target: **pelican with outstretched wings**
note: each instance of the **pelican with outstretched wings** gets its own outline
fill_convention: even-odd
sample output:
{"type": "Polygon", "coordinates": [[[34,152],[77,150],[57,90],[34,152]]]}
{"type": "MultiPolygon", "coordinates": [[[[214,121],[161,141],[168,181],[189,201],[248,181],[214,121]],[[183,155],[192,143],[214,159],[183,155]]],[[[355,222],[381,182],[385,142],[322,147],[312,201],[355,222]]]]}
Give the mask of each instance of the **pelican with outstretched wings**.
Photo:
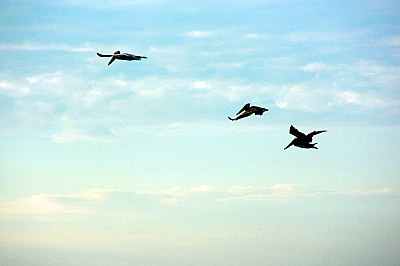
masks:
{"type": "Polygon", "coordinates": [[[309,148],[318,149],[315,145],[318,143],[311,143],[312,141],[313,136],[325,132],[327,132],[327,130],[313,131],[306,135],[298,130],[292,125],[291,124],[289,131],[290,134],[296,137],[296,138],[291,141],[284,149],[285,150],[291,146],[297,146],[297,147],[309,149],[309,148]]]}
{"type": "Polygon", "coordinates": [[[255,106],[251,106],[250,103],[248,103],[244,105],[236,115],[238,116],[235,118],[228,117],[231,121],[235,121],[249,116],[253,114],[262,116],[264,112],[268,111],[268,109],[266,108],[255,106]]]}
{"type": "Polygon", "coordinates": [[[148,57],[144,56],[140,56],[132,54],[124,53],[121,54],[120,51],[115,51],[113,55],[107,55],[98,53],[96,54],[100,57],[112,57],[108,64],[109,65],[114,62],[115,59],[120,60],[133,61],[133,60],[140,61],[141,59],[145,59],[148,57]]]}

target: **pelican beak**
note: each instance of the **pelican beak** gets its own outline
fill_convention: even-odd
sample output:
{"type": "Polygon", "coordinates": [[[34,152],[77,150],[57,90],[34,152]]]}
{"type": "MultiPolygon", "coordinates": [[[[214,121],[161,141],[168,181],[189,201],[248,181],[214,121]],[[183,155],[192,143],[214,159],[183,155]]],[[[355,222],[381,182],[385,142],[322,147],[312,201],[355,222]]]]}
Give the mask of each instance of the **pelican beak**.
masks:
{"type": "Polygon", "coordinates": [[[293,141],[289,143],[284,149],[285,150],[289,148],[289,147],[293,145],[293,141]]]}

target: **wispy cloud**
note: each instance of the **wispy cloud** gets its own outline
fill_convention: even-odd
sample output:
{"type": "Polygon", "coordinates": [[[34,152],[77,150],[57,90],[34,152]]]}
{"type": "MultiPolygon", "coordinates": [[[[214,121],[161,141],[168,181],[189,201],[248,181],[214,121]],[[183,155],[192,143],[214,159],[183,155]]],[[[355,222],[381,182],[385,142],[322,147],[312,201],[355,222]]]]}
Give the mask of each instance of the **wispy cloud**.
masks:
{"type": "Polygon", "coordinates": [[[195,31],[190,31],[185,33],[185,36],[189,37],[187,38],[199,39],[203,39],[212,37],[216,35],[216,31],[210,31],[194,30],[195,31]]]}
{"type": "Polygon", "coordinates": [[[356,197],[363,197],[376,196],[395,195],[399,195],[400,191],[399,189],[389,188],[380,188],[376,189],[354,189],[347,191],[338,193],[340,194],[349,195],[347,196],[356,197]]]}
{"type": "Polygon", "coordinates": [[[24,85],[9,81],[0,81],[0,95],[4,95],[12,97],[23,97],[28,96],[32,94],[32,90],[31,89],[28,85],[24,85]]]}
{"type": "Polygon", "coordinates": [[[306,72],[315,72],[326,71],[330,69],[330,66],[324,63],[320,62],[312,62],[314,63],[309,63],[302,67],[302,69],[306,72]]]}
{"type": "Polygon", "coordinates": [[[361,189],[351,189],[342,191],[328,190],[319,190],[309,185],[301,184],[278,183],[271,186],[261,187],[249,185],[243,185],[223,187],[217,187],[209,185],[205,185],[188,188],[174,187],[170,188],[134,190],[101,189],[97,188],[85,190],[78,193],[68,194],[41,194],[17,199],[0,201],[0,214],[4,215],[13,214],[74,214],[95,212],[97,210],[108,201],[114,200],[113,204],[114,208],[118,208],[118,204],[127,204],[116,201],[118,195],[128,195],[123,199],[132,203],[144,197],[164,205],[176,205],[182,202],[187,201],[206,200],[214,202],[243,202],[266,201],[275,201],[284,200],[329,197],[375,197],[400,196],[400,189],[393,188],[361,189]]]}
{"type": "MultiPolygon", "coordinates": [[[[2,122],[16,125],[15,121],[23,119],[25,123],[17,123],[21,126],[42,123],[47,125],[48,137],[51,141],[65,143],[80,141],[93,142],[107,141],[111,138],[121,136],[125,133],[140,130],[161,135],[188,133],[187,124],[189,120],[199,124],[192,127],[209,126],[198,121],[214,121],[221,116],[224,106],[250,101],[254,104],[275,103],[276,109],[282,109],[316,113],[337,110],[344,114],[351,112],[369,110],[376,112],[390,110],[390,119],[400,112],[400,101],[396,93],[400,78],[400,68],[394,65],[387,65],[368,60],[361,60],[353,64],[333,63],[321,61],[311,61],[304,64],[293,64],[293,58],[287,57],[274,58],[279,66],[296,65],[292,67],[303,76],[300,82],[274,84],[268,81],[249,82],[241,78],[224,78],[188,77],[151,75],[133,78],[129,76],[101,77],[94,73],[75,74],[73,79],[69,73],[60,71],[39,73],[13,78],[7,73],[0,74],[0,93],[10,104],[4,106],[9,115],[2,122]],[[204,101],[202,105],[191,105],[192,99],[204,101]],[[66,124],[65,117],[69,118],[71,122],[66,124]],[[143,127],[140,122],[145,122],[143,127]]],[[[180,51],[173,46],[170,52],[168,48],[152,50],[162,58],[163,52],[169,51],[171,55],[178,55],[180,51]]],[[[171,64],[178,68],[184,67],[186,63],[185,59],[181,62],[171,64]]],[[[239,62],[230,67],[243,68],[239,62]]],[[[226,116],[231,112],[226,107],[226,116]]],[[[170,64],[165,57],[165,64],[170,64]]]]}
{"type": "Polygon", "coordinates": [[[393,36],[385,38],[383,42],[384,44],[397,47],[400,46],[400,36],[393,36]]]}
{"type": "Polygon", "coordinates": [[[270,36],[264,33],[246,33],[245,35],[244,33],[244,38],[248,40],[258,40],[263,39],[268,37],[270,36]]]}
{"type": "Polygon", "coordinates": [[[24,42],[26,43],[10,44],[0,44],[0,51],[4,50],[7,51],[61,51],[78,53],[85,52],[94,52],[98,50],[93,46],[90,44],[84,44],[80,46],[74,46],[66,44],[48,44],[28,42],[24,42]]]}
{"type": "Polygon", "coordinates": [[[105,189],[99,189],[95,188],[95,189],[86,190],[75,194],[41,194],[28,197],[4,201],[0,202],[0,212],[8,214],[29,214],[40,213],[44,214],[63,213],[83,213],[86,209],[86,203],[94,201],[98,202],[100,201],[104,201],[110,193],[115,193],[115,190],[105,189]]]}
{"type": "Polygon", "coordinates": [[[103,138],[82,133],[76,132],[61,132],[63,133],[56,134],[51,137],[51,140],[57,143],[67,143],[83,141],[84,142],[103,142],[107,141],[103,138]]]}
{"type": "Polygon", "coordinates": [[[54,134],[51,138],[52,141],[58,143],[84,142],[107,142],[112,135],[110,131],[103,127],[93,126],[84,125],[78,126],[76,121],[67,115],[63,115],[60,120],[60,133],[54,134]]]}
{"type": "Polygon", "coordinates": [[[338,101],[344,104],[358,105],[361,106],[374,108],[385,107],[400,107],[400,100],[395,99],[383,98],[379,95],[374,95],[374,93],[361,93],[353,91],[345,91],[337,93],[338,101]]]}
{"type": "Polygon", "coordinates": [[[295,42],[326,42],[330,41],[335,42],[340,41],[349,41],[357,37],[365,35],[367,32],[362,30],[361,31],[347,32],[328,32],[308,31],[294,32],[287,35],[286,34],[286,38],[288,41],[295,42]]]}

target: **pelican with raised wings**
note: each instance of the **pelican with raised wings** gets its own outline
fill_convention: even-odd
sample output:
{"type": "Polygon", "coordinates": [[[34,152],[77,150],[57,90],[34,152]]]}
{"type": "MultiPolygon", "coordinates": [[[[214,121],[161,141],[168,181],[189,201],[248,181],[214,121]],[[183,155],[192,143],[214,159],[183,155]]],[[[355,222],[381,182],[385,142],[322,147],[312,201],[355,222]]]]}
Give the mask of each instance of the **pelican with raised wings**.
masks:
{"type": "Polygon", "coordinates": [[[291,141],[284,149],[285,150],[291,146],[297,146],[297,147],[309,149],[309,148],[318,149],[315,145],[318,143],[311,143],[312,141],[313,136],[325,132],[327,132],[327,130],[313,131],[306,135],[298,130],[292,125],[291,124],[289,131],[290,134],[296,137],[296,138],[291,141]]]}
{"type": "Polygon", "coordinates": [[[255,106],[251,106],[249,102],[242,107],[242,108],[236,115],[238,116],[235,118],[228,117],[231,121],[235,121],[249,116],[253,114],[262,116],[264,112],[268,111],[268,109],[266,108],[255,106]]]}

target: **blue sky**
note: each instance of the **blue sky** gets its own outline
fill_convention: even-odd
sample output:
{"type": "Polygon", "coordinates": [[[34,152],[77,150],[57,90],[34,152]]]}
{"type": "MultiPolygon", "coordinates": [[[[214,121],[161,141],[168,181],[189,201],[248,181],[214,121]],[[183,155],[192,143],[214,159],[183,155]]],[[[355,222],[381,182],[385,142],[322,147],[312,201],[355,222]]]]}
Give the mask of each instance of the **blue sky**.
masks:
{"type": "Polygon", "coordinates": [[[0,261],[2,265],[354,265],[399,265],[400,183],[399,179],[400,135],[400,3],[394,1],[227,1],[66,1],[3,1],[0,6],[0,261]],[[288,132],[290,124],[305,132],[325,129],[329,132],[314,137],[319,150],[283,149],[293,138],[288,132]],[[107,67],[108,59],[96,57],[96,52],[111,53],[116,50],[148,56],[140,62],[117,61],[107,67]],[[246,102],[269,108],[263,116],[252,116],[236,122],[228,121],[246,102]]]}

